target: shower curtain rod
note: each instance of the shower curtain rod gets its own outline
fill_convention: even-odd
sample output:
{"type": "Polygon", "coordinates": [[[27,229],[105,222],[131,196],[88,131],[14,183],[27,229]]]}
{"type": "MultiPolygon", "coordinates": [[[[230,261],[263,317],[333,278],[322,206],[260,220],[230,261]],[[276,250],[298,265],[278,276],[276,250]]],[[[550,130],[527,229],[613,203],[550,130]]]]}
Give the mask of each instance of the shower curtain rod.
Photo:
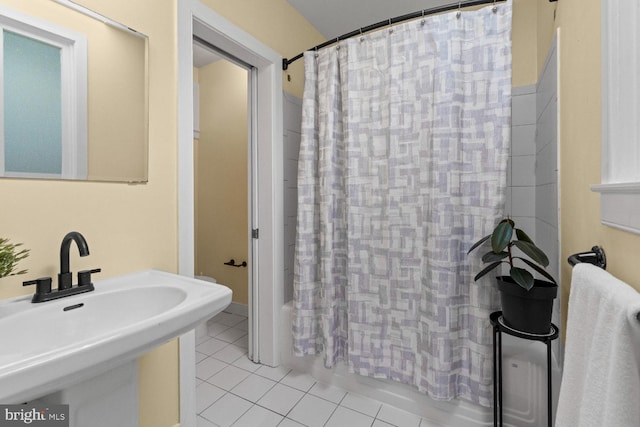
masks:
{"type": "MultiPolygon", "coordinates": [[[[422,10],[393,18],[360,28],[320,44],[308,50],[315,50],[323,48],[339,42],[339,41],[360,35],[366,32],[405,21],[452,10],[464,7],[468,7],[500,2],[506,1],[504,0],[473,0],[469,1],[461,1],[445,5],[422,10]]],[[[283,58],[282,63],[283,71],[288,69],[288,66],[292,63],[303,57],[304,52],[290,59],[283,58]]],[[[558,0],[549,0],[549,2],[555,2],[558,0]]]]}

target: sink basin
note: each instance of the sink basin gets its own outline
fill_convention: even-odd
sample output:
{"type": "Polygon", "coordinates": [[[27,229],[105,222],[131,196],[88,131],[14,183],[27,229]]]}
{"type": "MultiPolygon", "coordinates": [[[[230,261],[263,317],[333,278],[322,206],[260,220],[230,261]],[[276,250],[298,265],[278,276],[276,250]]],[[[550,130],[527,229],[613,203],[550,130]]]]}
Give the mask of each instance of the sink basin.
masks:
{"type": "Polygon", "coordinates": [[[127,361],[133,360],[143,353],[193,328],[198,324],[223,310],[231,302],[231,292],[227,287],[155,270],[151,270],[94,282],[95,291],[37,304],[31,303],[31,296],[20,297],[0,302],[0,403],[18,403],[36,398],[100,374],[127,361]]]}

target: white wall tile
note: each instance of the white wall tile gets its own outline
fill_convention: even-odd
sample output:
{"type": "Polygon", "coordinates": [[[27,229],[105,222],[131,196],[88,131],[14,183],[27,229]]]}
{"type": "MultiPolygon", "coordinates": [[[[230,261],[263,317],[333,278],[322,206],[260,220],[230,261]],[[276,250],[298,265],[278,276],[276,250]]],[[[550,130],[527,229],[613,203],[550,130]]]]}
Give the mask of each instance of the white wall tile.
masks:
{"type": "Polygon", "coordinates": [[[522,229],[528,235],[535,241],[536,231],[535,227],[536,223],[535,218],[531,217],[523,217],[513,216],[512,218],[516,224],[516,228],[522,229]]]}
{"type": "Polygon", "coordinates": [[[512,173],[511,184],[513,187],[522,186],[535,186],[535,162],[536,158],[533,154],[529,156],[516,156],[512,157],[512,173]]]}
{"type": "Polygon", "coordinates": [[[536,114],[535,93],[533,94],[512,96],[512,126],[528,125],[536,123],[536,114]]]}
{"type": "Polygon", "coordinates": [[[539,151],[548,144],[553,143],[557,144],[557,97],[554,96],[551,103],[542,111],[537,126],[536,147],[536,151],[539,151]]]}
{"type": "Polygon", "coordinates": [[[530,125],[514,126],[512,128],[512,156],[529,155],[534,155],[536,152],[536,127],[535,123],[530,125]]]}
{"type": "Polygon", "coordinates": [[[558,228],[558,212],[557,189],[557,185],[553,183],[551,184],[536,186],[536,217],[540,220],[545,222],[553,227],[558,228]]]}
{"type": "Polygon", "coordinates": [[[512,206],[511,213],[514,217],[518,216],[525,217],[531,217],[535,216],[536,208],[535,204],[536,202],[535,191],[536,187],[532,186],[526,187],[512,187],[512,206]]]}

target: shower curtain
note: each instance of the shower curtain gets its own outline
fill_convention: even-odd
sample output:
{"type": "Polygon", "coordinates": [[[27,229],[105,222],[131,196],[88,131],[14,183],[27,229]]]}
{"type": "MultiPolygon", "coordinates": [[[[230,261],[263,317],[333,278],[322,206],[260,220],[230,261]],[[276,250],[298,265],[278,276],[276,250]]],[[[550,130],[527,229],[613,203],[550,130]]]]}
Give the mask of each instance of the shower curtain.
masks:
{"type": "Polygon", "coordinates": [[[438,401],[461,398],[489,407],[491,403],[492,371],[490,313],[498,308],[497,293],[491,281],[472,282],[482,262],[465,254],[472,243],[489,232],[503,212],[510,141],[511,91],[511,2],[475,11],[433,16],[342,41],[337,46],[305,54],[305,80],[302,133],[298,179],[298,212],[294,275],[293,330],[295,355],[323,354],[327,368],[343,360],[353,373],[411,384],[438,401]]]}

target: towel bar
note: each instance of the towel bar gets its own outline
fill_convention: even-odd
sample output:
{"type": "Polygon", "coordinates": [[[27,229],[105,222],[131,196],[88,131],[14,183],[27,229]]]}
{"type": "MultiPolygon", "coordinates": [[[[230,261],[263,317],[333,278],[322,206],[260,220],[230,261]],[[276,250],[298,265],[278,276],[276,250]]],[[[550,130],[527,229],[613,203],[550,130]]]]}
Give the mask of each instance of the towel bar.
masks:
{"type": "MultiPolygon", "coordinates": [[[[571,266],[575,266],[576,264],[585,262],[590,263],[599,267],[606,270],[606,256],[604,251],[601,247],[597,246],[593,246],[591,251],[578,253],[572,255],[568,258],[568,262],[571,266]]],[[[636,314],[637,321],[640,321],[640,312],[636,314]]]]}
{"type": "Polygon", "coordinates": [[[575,266],[576,264],[586,262],[597,266],[605,270],[606,270],[606,256],[604,251],[601,247],[597,246],[593,246],[591,250],[586,252],[577,253],[572,255],[568,258],[568,262],[571,266],[575,266]]]}

